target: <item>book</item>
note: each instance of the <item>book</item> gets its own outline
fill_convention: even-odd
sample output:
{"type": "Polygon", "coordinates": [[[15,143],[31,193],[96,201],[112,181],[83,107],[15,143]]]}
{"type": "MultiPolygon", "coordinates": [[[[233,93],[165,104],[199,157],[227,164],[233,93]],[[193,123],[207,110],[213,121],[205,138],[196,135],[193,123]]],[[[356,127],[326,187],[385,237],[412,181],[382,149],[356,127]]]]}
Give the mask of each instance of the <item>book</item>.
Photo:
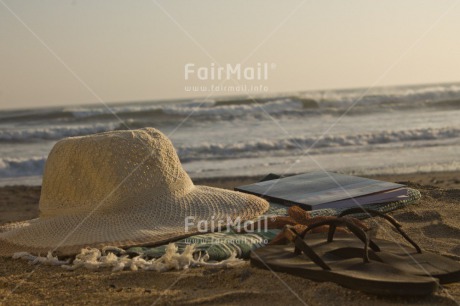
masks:
{"type": "Polygon", "coordinates": [[[363,205],[377,203],[384,203],[402,200],[408,198],[406,185],[330,172],[322,171],[317,171],[281,178],[268,180],[248,185],[236,187],[235,190],[259,196],[276,203],[292,206],[297,205],[307,210],[312,210],[328,208],[348,208],[363,205]]]}

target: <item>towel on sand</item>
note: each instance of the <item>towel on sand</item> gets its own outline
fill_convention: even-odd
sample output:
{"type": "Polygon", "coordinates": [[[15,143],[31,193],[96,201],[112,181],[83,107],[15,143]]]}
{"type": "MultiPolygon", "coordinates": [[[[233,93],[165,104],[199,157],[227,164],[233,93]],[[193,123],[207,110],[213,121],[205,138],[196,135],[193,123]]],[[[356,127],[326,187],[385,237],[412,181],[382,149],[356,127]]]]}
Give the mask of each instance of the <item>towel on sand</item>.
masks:
{"type": "MultiPolygon", "coordinates": [[[[202,255],[207,254],[210,261],[218,261],[227,259],[231,257],[233,253],[237,253],[237,258],[249,258],[251,250],[263,246],[278,234],[280,230],[276,229],[270,229],[266,231],[258,231],[248,234],[238,234],[233,231],[202,234],[179,240],[175,243],[181,253],[189,244],[195,244],[195,250],[202,255]]],[[[416,202],[420,199],[421,195],[418,190],[408,188],[408,198],[399,201],[384,203],[363,205],[364,208],[371,209],[386,213],[405,207],[416,202]]],[[[129,253],[155,258],[161,257],[165,252],[166,246],[160,246],[156,247],[132,247],[126,250],[129,253]]],[[[262,216],[258,218],[261,219],[269,217],[286,216],[288,207],[275,203],[270,203],[270,209],[262,216]]],[[[309,212],[312,217],[321,216],[336,216],[346,209],[322,209],[309,212]]],[[[365,219],[370,216],[364,213],[352,215],[352,216],[359,219],[365,219]]]]}
{"type": "MultiPolygon", "coordinates": [[[[266,230],[262,229],[251,233],[239,234],[231,229],[225,232],[218,232],[196,235],[165,245],[154,247],[132,247],[125,249],[107,247],[102,250],[94,249],[83,249],[74,260],[61,260],[50,253],[45,257],[34,256],[26,252],[21,252],[14,254],[13,258],[20,258],[28,261],[33,264],[56,265],[61,266],[66,269],[72,270],[82,267],[93,270],[105,267],[111,267],[115,271],[127,269],[135,270],[142,269],[146,270],[165,271],[173,269],[180,270],[194,266],[229,267],[237,266],[244,263],[242,259],[249,258],[251,250],[264,246],[279,233],[280,229],[270,229],[266,230]]],[[[405,207],[418,201],[421,196],[420,192],[414,189],[408,189],[408,198],[395,202],[363,205],[364,208],[373,209],[385,213],[405,207]]],[[[257,220],[287,215],[287,207],[276,203],[271,203],[268,211],[257,220]]],[[[337,216],[345,209],[322,209],[309,212],[312,217],[321,216],[337,216]]],[[[363,212],[352,216],[360,219],[364,219],[369,216],[363,212]]]]}

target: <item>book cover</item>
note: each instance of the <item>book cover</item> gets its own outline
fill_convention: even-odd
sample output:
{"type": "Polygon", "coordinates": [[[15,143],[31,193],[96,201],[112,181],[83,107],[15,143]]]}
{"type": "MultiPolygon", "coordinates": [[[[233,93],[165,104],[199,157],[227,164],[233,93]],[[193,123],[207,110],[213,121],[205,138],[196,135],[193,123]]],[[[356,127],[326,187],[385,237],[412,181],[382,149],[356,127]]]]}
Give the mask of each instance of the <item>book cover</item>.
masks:
{"type": "Polygon", "coordinates": [[[405,195],[404,185],[359,177],[323,171],[317,171],[288,177],[265,181],[248,185],[236,187],[235,190],[252,194],[257,195],[282,204],[295,205],[299,205],[309,210],[323,208],[344,207],[348,207],[379,202],[387,202],[399,199],[405,195]]]}

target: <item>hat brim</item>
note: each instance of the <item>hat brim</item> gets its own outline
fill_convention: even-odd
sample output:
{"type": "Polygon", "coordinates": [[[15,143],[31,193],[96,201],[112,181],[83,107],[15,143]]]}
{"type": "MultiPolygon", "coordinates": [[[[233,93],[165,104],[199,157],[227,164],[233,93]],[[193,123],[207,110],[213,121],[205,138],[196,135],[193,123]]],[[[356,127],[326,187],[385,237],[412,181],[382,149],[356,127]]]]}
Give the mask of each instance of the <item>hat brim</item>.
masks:
{"type": "Polygon", "coordinates": [[[205,231],[213,231],[220,220],[251,220],[265,212],[268,208],[268,202],[256,196],[228,190],[204,186],[194,186],[191,191],[179,198],[173,203],[162,203],[161,209],[149,209],[149,203],[135,203],[132,209],[120,211],[107,211],[96,209],[90,212],[69,214],[52,217],[41,217],[30,220],[8,224],[0,227],[0,256],[11,256],[17,252],[26,252],[44,255],[50,251],[59,256],[65,256],[77,254],[82,248],[89,247],[101,248],[106,246],[125,247],[147,245],[157,245],[183,238],[205,231]]]}

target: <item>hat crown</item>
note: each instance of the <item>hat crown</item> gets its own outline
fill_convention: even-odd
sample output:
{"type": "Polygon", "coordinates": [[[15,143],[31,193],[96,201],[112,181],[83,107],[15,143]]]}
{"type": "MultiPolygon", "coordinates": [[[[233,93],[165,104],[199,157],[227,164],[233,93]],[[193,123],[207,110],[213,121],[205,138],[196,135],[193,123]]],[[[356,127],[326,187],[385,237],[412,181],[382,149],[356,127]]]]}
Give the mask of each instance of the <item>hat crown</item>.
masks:
{"type": "Polygon", "coordinates": [[[51,151],[45,166],[40,203],[40,210],[41,216],[52,215],[68,210],[110,209],[117,205],[124,208],[129,207],[130,203],[136,203],[138,198],[155,197],[173,193],[183,189],[192,188],[193,184],[189,177],[182,167],[176,152],[171,142],[164,134],[153,128],[135,130],[114,131],[87,136],[66,138],[58,142],[51,151]]]}

